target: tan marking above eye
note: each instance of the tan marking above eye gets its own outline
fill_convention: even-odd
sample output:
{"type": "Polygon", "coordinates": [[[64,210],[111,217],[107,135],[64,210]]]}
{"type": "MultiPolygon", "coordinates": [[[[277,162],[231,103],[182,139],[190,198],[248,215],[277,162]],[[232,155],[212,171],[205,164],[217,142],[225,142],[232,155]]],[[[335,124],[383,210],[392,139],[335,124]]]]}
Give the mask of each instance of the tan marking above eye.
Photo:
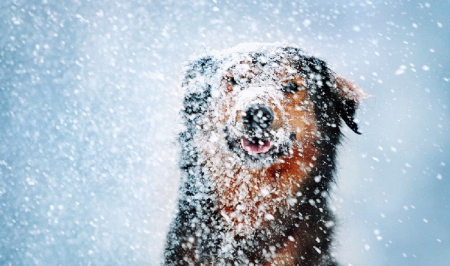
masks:
{"type": "Polygon", "coordinates": [[[294,91],[296,92],[286,94],[286,99],[290,102],[296,107],[305,105],[306,104],[305,100],[307,97],[307,91],[303,89],[304,90],[294,91]]]}
{"type": "Polygon", "coordinates": [[[303,78],[301,77],[294,77],[296,78],[292,79],[292,83],[293,82],[298,86],[301,88],[304,87],[306,87],[306,84],[303,78]]]}

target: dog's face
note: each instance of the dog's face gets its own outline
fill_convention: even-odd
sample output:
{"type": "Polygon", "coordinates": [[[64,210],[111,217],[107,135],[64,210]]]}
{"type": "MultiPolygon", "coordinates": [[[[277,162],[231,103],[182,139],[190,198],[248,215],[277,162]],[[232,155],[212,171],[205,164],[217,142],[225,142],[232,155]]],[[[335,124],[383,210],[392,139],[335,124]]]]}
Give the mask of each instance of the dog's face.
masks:
{"type": "Polygon", "coordinates": [[[255,230],[289,214],[290,206],[296,205],[303,185],[308,178],[320,180],[321,176],[312,176],[319,162],[328,164],[326,155],[333,154],[339,138],[341,119],[356,132],[358,128],[352,119],[361,94],[356,87],[346,80],[336,76],[323,61],[302,54],[300,49],[280,46],[264,46],[249,50],[229,51],[197,61],[187,73],[187,77],[183,84],[189,91],[185,101],[185,118],[189,133],[192,135],[205,176],[212,178],[204,180],[213,188],[218,204],[219,212],[230,229],[236,234],[250,235],[255,230]]]}
{"type": "Polygon", "coordinates": [[[301,142],[313,142],[317,134],[313,104],[308,96],[305,76],[298,73],[286,57],[275,64],[269,64],[261,58],[256,57],[252,60],[241,61],[227,69],[220,85],[222,96],[218,99],[217,104],[221,110],[219,120],[219,124],[223,126],[224,136],[230,150],[247,166],[256,169],[269,166],[277,160],[294,155],[293,147],[301,142]]]}

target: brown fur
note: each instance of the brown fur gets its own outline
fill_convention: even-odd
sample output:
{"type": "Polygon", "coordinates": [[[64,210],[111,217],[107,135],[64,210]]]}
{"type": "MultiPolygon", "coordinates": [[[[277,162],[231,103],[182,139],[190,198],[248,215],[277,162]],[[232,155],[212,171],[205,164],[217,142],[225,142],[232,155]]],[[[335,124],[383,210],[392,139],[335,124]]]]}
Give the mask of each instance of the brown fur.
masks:
{"type": "MultiPolygon", "coordinates": [[[[294,154],[290,157],[278,161],[267,168],[253,170],[241,165],[237,165],[233,167],[235,171],[230,175],[222,165],[218,165],[209,159],[214,158],[209,149],[205,150],[206,166],[215,178],[215,190],[219,200],[219,211],[223,211],[233,222],[237,226],[241,223],[232,215],[235,210],[235,201],[240,195],[240,185],[244,185],[248,195],[240,201],[246,206],[251,206],[244,215],[251,217],[253,227],[257,221],[263,217],[258,217],[256,210],[262,205],[271,206],[275,202],[281,204],[285,204],[277,193],[272,193],[260,200],[255,201],[261,189],[265,187],[275,187],[279,189],[277,190],[290,195],[294,195],[307,177],[308,171],[314,164],[314,158],[318,158],[318,152],[313,144],[317,138],[314,112],[311,101],[308,99],[306,89],[295,94],[290,94],[283,103],[284,110],[281,110],[275,106],[272,106],[275,114],[275,120],[270,129],[275,130],[283,125],[279,115],[282,111],[289,114],[289,123],[292,128],[298,129],[296,136],[297,140],[303,140],[303,145],[298,147],[294,146],[292,150],[294,154]],[[238,176],[242,171],[249,174],[253,177],[245,183],[239,183],[232,176],[238,176]],[[302,106],[307,108],[301,109],[297,106],[302,106]]],[[[224,107],[224,120],[227,120],[232,113],[224,107]]],[[[237,117],[238,124],[242,119],[242,114],[238,112],[237,117]]],[[[297,77],[296,82],[303,85],[301,78],[297,77]]],[[[222,161],[226,161],[225,154],[222,161]]],[[[276,219],[282,218],[280,217],[273,217],[276,219]]]]}

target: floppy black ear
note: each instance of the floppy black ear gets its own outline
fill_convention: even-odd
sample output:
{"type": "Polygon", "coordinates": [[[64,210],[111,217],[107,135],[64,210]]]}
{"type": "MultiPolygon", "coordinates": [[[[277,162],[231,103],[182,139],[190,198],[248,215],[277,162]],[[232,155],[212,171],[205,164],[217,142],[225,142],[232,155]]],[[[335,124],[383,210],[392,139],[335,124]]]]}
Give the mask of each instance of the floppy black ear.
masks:
{"type": "Polygon", "coordinates": [[[207,110],[208,102],[211,95],[211,81],[210,79],[215,71],[217,70],[217,66],[214,61],[212,57],[204,57],[197,60],[193,61],[184,68],[185,74],[184,79],[182,83],[182,87],[185,91],[185,95],[183,104],[184,106],[184,111],[187,115],[191,115],[202,114],[207,110]]]}
{"type": "Polygon", "coordinates": [[[338,114],[349,127],[351,129],[357,134],[361,134],[358,129],[358,125],[355,121],[355,114],[361,100],[368,97],[367,93],[355,84],[344,78],[340,76],[334,76],[335,83],[336,105],[338,114]]]}
{"type": "Polygon", "coordinates": [[[184,81],[183,82],[183,86],[185,86],[189,81],[194,79],[198,77],[198,75],[202,75],[206,74],[206,72],[213,70],[211,69],[217,70],[217,65],[215,68],[214,59],[210,56],[206,56],[192,61],[188,63],[184,69],[185,75],[184,81]]]}
{"type": "Polygon", "coordinates": [[[182,159],[180,163],[180,168],[186,171],[197,164],[197,152],[192,140],[197,130],[197,126],[202,123],[201,117],[208,109],[210,103],[211,93],[211,78],[218,68],[216,60],[209,56],[197,59],[190,62],[184,67],[184,76],[181,87],[182,87],[184,95],[183,100],[183,108],[181,111],[181,115],[186,128],[186,130],[180,134],[179,139],[182,149],[182,159]]]}

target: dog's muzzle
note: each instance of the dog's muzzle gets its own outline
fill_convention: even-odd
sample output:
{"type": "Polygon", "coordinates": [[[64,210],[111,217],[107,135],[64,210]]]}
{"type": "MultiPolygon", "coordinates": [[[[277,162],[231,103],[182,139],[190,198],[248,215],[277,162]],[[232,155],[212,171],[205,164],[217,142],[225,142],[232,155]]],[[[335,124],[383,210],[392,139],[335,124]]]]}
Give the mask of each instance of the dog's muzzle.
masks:
{"type": "Polygon", "coordinates": [[[268,130],[272,124],[274,120],[274,114],[273,110],[269,107],[263,104],[252,104],[246,109],[242,118],[243,122],[246,132],[246,137],[242,138],[241,143],[244,150],[251,153],[263,153],[268,151],[272,146],[268,136],[270,136],[268,130]]]}
{"type": "Polygon", "coordinates": [[[246,110],[243,117],[243,123],[247,130],[254,132],[262,131],[270,127],[274,120],[274,114],[271,108],[265,105],[261,104],[254,104],[249,107],[246,110]]]}

